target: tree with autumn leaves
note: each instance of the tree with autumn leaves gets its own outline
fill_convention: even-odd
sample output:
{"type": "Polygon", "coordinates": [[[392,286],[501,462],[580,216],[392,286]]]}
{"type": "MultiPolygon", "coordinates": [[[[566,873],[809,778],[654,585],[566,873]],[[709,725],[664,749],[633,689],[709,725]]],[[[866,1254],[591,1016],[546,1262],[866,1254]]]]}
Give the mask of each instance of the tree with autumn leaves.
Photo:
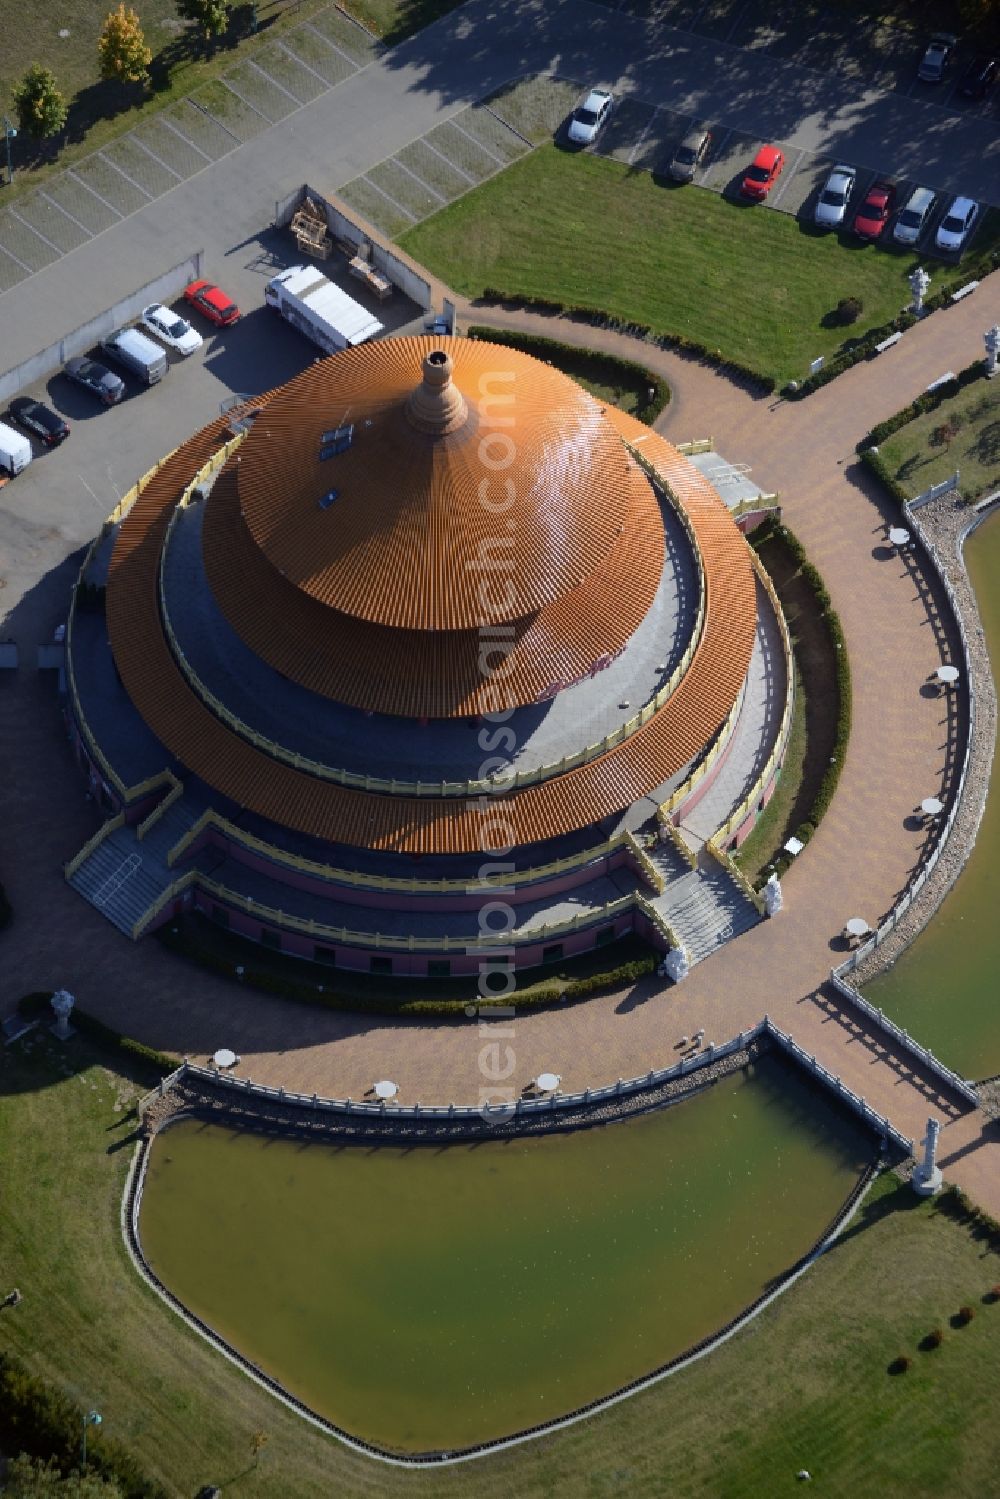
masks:
{"type": "Polygon", "coordinates": [[[36,63],[31,66],[13,92],[13,101],[20,128],[25,135],[35,140],[47,139],[58,134],[65,126],[68,110],[62,95],[57,88],[55,78],[51,71],[36,63]]]}
{"type": "Polygon", "coordinates": [[[146,44],[137,14],[121,0],[117,11],[110,12],[104,22],[98,45],[101,78],[117,80],[124,84],[146,84],[149,79],[149,65],[152,59],[152,52],[146,44]]]}

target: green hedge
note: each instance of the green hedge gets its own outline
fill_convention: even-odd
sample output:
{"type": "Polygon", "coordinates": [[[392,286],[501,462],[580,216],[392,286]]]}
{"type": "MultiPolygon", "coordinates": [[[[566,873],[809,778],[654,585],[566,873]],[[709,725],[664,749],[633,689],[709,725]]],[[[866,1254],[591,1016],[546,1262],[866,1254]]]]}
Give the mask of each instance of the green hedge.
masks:
{"type": "Polygon", "coordinates": [[[777,386],[774,378],[741,361],[724,356],[720,350],[711,348],[684,335],[658,332],[649,325],[623,321],[590,309],[547,299],[525,296],[486,286],[478,301],[510,304],[547,315],[560,315],[625,334],[657,346],[692,354],[724,371],[745,379],[766,393],[772,393],[777,386]]]}
{"type": "MultiPolygon", "coordinates": [[[[833,752],[806,818],[795,831],[795,837],[805,844],[809,842],[830,806],[841,775],[850,736],[852,717],[852,695],[850,665],[842,626],[821,575],[809,559],[799,539],[786,527],[770,519],[764,523],[784,544],[797,562],[799,571],[813,593],[829,636],[836,660],[837,721],[833,752]]],[[[793,861],[793,856],[783,851],[763,868],[758,879],[759,889],[773,873],[783,875],[793,861]]]]}
{"type": "Polygon", "coordinates": [[[818,371],[799,382],[791,382],[783,388],[782,394],[789,399],[800,399],[828,383],[864,359],[872,355],[876,345],[896,332],[904,332],[918,320],[912,313],[903,312],[891,321],[879,327],[869,330],[847,349],[832,358],[818,371]]]}
{"type": "Polygon", "coordinates": [[[637,418],[650,426],[669,402],[672,393],[666,381],[636,361],[547,338],[510,330],[502,330],[474,324],[466,330],[466,337],[511,347],[562,366],[560,360],[570,367],[566,372],[571,374],[574,365],[598,380],[609,371],[625,384],[632,384],[642,391],[651,387],[654,391],[653,401],[639,400],[636,413],[637,418]]]}
{"type": "Polygon", "coordinates": [[[968,1195],[956,1186],[952,1185],[944,1189],[937,1198],[935,1205],[938,1210],[968,1226],[979,1236],[987,1240],[990,1248],[995,1253],[1000,1251],[1000,1221],[980,1209],[968,1195]]]}
{"type": "MultiPolygon", "coordinates": [[[[94,1040],[114,1050],[118,1050],[142,1063],[147,1064],[159,1074],[172,1071],[177,1065],[177,1058],[152,1048],[119,1032],[75,1005],[70,1017],[71,1025],[94,1040]]],[[[18,1002],[19,1013],[26,1019],[39,1019],[52,1012],[50,1004],[53,990],[31,992],[18,1002]]]]}
{"type": "Polygon", "coordinates": [[[937,387],[932,391],[924,392],[911,403],[884,421],[875,425],[856,445],[856,451],[863,455],[867,451],[898,431],[921,415],[934,411],[946,400],[950,399],[980,378],[985,380],[985,364],[983,359],[978,359],[957,373],[954,378],[937,387]]]}
{"type": "Polygon", "coordinates": [[[315,981],[297,979],[255,968],[252,963],[242,962],[243,975],[236,975],[236,961],[225,957],[190,934],[164,927],[156,933],[164,944],[208,968],[251,987],[287,998],[335,1009],[394,1016],[431,1015],[456,1017],[464,1014],[471,1003],[486,1011],[491,1006],[534,1007],[582,997],[633,982],[654,971],[659,958],[656,954],[630,961],[593,975],[567,979],[549,978],[492,998],[477,996],[471,975],[468,993],[461,998],[404,999],[397,1003],[367,995],[350,985],[350,976],[335,968],[324,969],[324,989],[320,993],[315,981]]]}
{"type": "MultiPolygon", "coordinates": [[[[79,1468],[84,1411],[52,1385],[30,1372],[20,1360],[8,1352],[0,1351],[0,1446],[8,1454],[28,1453],[32,1457],[53,1458],[64,1476],[68,1476],[79,1468]]],[[[168,1499],[167,1490],[145,1475],[136,1459],[123,1445],[92,1427],[88,1439],[88,1467],[101,1477],[116,1482],[126,1499],[168,1499]]]]}

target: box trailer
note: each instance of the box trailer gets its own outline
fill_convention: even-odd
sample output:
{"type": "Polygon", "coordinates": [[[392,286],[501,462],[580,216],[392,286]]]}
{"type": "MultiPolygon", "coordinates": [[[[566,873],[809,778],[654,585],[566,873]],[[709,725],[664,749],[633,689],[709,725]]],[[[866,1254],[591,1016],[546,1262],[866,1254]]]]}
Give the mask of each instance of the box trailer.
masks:
{"type": "Polygon", "coordinates": [[[6,472],[10,477],[16,476],[32,461],[32,448],[28,438],[10,426],[0,423],[0,471],[6,472]]]}
{"type": "Polygon", "coordinates": [[[334,353],[371,339],[383,331],[383,325],[368,311],[314,267],[294,265],[274,277],[265,285],[265,302],[327,353],[334,353]]]}

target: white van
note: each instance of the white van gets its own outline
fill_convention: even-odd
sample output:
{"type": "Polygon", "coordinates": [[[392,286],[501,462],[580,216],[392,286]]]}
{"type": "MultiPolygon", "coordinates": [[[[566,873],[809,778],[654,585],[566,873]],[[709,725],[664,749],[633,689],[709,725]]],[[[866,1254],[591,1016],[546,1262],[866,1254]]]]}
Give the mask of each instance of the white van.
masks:
{"type": "Polygon", "coordinates": [[[160,346],[134,328],[126,328],[101,341],[101,348],[116,362],[136,375],[147,385],[157,383],[167,372],[168,365],[165,352],[160,346]]]}
{"type": "Polygon", "coordinates": [[[26,436],[7,425],[0,423],[0,470],[4,470],[12,477],[20,473],[32,461],[32,451],[30,441],[26,436]]]}

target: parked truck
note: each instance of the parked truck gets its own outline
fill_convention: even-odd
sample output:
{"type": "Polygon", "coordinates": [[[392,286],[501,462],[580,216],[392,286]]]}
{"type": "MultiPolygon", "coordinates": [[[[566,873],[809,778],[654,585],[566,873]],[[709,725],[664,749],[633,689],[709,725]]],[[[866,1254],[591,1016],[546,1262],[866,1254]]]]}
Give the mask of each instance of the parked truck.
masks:
{"type": "Polygon", "coordinates": [[[6,474],[13,477],[20,473],[31,461],[32,449],[28,438],[8,425],[0,423],[0,474],[6,474]]]}
{"type": "Polygon", "coordinates": [[[371,339],[383,331],[383,325],[366,309],[313,266],[293,266],[273,277],[265,286],[265,302],[327,353],[334,353],[371,339]]]}

